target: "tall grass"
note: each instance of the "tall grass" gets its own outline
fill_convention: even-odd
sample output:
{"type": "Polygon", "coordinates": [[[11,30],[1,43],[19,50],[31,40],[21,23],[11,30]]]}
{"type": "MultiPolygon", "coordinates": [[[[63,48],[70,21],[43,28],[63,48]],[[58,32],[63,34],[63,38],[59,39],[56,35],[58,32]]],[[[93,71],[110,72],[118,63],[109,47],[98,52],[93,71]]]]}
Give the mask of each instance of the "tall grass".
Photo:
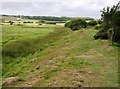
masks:
{"type": "Polygon", "coordinates": [[[51,44],[55,41],[61,38],[61,36],[67,34],[68,31],[65,29],[61,27],[57,27],[56,29],[55,27],[55,30],[47,35],[48,36],[42,37],[32,38],[20,40],[13,42],[11,42],[7,44],[3,45],[2,54],[4,56],[16,57],[21,56],[26,56],[30,54],[34,54],[35,52],[40,50],[41,51],[48,47],[51,44]]]}

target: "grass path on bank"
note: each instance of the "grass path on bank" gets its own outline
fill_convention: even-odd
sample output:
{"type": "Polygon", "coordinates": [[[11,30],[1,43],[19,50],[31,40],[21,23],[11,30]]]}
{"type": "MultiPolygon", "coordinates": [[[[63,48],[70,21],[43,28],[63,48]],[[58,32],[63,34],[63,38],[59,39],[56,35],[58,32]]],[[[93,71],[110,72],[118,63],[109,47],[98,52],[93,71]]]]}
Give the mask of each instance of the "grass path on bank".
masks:
{"type": "Polygon", "coordinates": [[[3,70],[4,76],[3,74],[3,79],[9,77],[19,77],[23,79],[23,81],[20,81],[14,82],[7,86],[28,86],[32,87],[35,86],[46,87],[51,86],[58,87],[62,86],[63,87],[67,86],[80,87],[112,87],[117,86],[118,82],[118,55],[118,51],[116,46],[111,46],[110,42],[106,40],[94,40],[93,37],[96,32],[93,28],[82,29],[78,31],[71,31],[62,27],[58,29],[60,30],[60,32],[56,32],[49,40],[53,39],[52,40],[51,42],[45,42],[45,44],[43,44],[48,46],[43,49],[44,50],[37,50],[34,54],[30,54],[24,57],[18,56],[20,57],[15,58],[7,57],[3,58],[3,70]],[[52,38],[57,38],[55,39],[52,38]]]}

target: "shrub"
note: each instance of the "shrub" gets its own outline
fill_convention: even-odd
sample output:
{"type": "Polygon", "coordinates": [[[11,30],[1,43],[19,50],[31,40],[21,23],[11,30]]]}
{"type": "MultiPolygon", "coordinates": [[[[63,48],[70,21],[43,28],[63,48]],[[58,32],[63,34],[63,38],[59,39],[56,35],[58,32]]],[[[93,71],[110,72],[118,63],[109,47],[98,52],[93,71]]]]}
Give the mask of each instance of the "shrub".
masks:
{"type": "Polygon", "coordinates": [[[40,23],[46,23],[46,21],[42,20],[41,19],[40,23]]]}
{"type": "Polygon", "coordinates": [[[75,19],[71,20],[71,21],[66,23],[65,26],[66,27],[70,28],[74,31],[75,30],[79,30],[81,28],[86,28],[87,26],[87,24],[85,20],[81,19],[75,19]]]}
{"type": "Polygon", "coordinates": [[[106,30],[101,30],[99,31],[95,34],[94,39],[108,39],[108,35],[106,30]]]}
{"type": "Polygon", "coordinates": [[[13,25],[14,22],[13,21],[9,21],[10,25],[13,25]]]}
{"type": "Polygon", "coordinates": [[[47,22],[43,20],[39,20],[39,21],[35,23],[42,24],[40,23],[45,23],[47,22]]]}
{"type": "Polygon", "coordinates": [[[28,22],[22,22],[25,23],[34,23],[30,21],[26,21],[28,22]]]}
{"type": "Polygon", "coordinates": [[[39,23],[39,25],[42,25],[42,23],[39,23]]]}
{"type": "Polygon", "coordinates": [[[102,24],[104,22],[101,20],[97,20],[97,21],[98,24],[102,24]]]}
{"type": "Polygon", "coordinates": [[[97,30],[99,30],[103,27],[100,25],[96,25],[95,28],[97,30]]]}
{"type": "Polygon", "coordinates": [[[89,22],[88,23],[89,26],[93,26],[97,25],[97,21],[93,20],[92,20],[89,22]]]}
{"type": "Polygon", "coordinates": [[[47,24],[51,24],[56,25],[56,22],[47,22],[47,24]]]}
{"type": "Polygon", "coordinates": [[[65,23],[65,27],[66,27],[70,28],[71,22],[70,20],[69,22],[65,23]]]}

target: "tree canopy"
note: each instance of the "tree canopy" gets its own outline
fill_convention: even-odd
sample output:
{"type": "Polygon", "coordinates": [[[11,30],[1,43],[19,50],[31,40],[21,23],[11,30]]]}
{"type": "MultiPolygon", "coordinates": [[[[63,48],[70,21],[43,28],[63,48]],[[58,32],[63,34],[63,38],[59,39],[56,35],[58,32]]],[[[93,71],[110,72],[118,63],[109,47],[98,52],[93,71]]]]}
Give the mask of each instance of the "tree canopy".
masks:
{"type": "Polygon", "coordinates": [[[103,10],[101,10],[101,14],[102,12],[101,16],[103,21],[102,25],[102,29],[93,37],[96,39],[100,38],[104,38],[104,35],[107,39],[108,38],[114,42],[116,42],[120,43],[120,3],[119,1],[117,5],[113,5],[112,7],[103,8],[103,10]]]}

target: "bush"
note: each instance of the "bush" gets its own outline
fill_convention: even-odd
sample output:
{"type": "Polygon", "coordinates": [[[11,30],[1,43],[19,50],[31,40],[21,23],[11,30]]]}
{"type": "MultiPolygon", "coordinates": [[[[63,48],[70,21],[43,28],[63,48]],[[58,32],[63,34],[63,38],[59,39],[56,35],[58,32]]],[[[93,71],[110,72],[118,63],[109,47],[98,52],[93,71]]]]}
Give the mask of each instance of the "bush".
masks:
{"type": "Polygon", "coordinates": [[[65,23],[65,27],[66,27],[70,28],[71,22],[70,20],[69,22],[65,23]]]}
{"type": "Polygon", "coordinates": [[[89,26],[93,26],[97,25],[97,21],[93,20],[92,20],[89,22],[88,23],[89,26]]]}
{"type": "Polygon", "coordinates": [[[39,21],[42,23],[46,23],[47,22],[43,20],[39,21]]]}
{"type": "Polygon", "coordinates": [[[100,25],[96,25],[95,28],[97,30],[99,30],[103,27],[100,25]]]}
{"type": "Polygon", "coordinates": [[[51,24],[56,25],[56,22],[47,22],[47,24],[51,24]]]}
{"type": "Polygon", "coordinates": [[[39,23],[39,25],[42,25],[42,23],[39,23]]]}
{"type": "Polygon", "coordinates": [[[10,25],[13,25],[14,22],[13,21],[9,21],[10,25]]]}
{"type": "Polygon", "coordinates": [[[30,21],[26,21],[28,22],[22,22],[25,23],[34,23],[30,21]]]}
{"type": "Polygon", "coordinates": [[[43,20],[41,20],[37,22],[38,24],[45,23],[47,22],[43,20]]]}
{"type": "Polygon", "coordinates": [[[98,24],[102,24],[104,22],[101,20],[97,20],[97,21],[98,24]]]}
{"type": "Polygon", "coordinates": [[[94,39],[108,39],[108,34],[106,30],[101,30],[99,31],[95,34],[94,39]]]}
{"type": "Polygon", "coordinates": [[[86,28],[87,26],[87,24],[85,20],[81,19],[75,19],[71,20],[71,21],[66,23],[65,26],[66,27],[70,28],[74,31],[75,30],[79,30],[81,28],[86,28]]]}
{"type": "MultiPolygon", "coordinates": [[[[108,23],[103,22],[103,23],[100,28],[101,28],[100,31],[97,32],[94,37],[96,39],[109,39],[110,37],[110,33],[109,35],[110,29],[110,25],[108,25],[108,23]]],[[[99,28],[100,27],[96,27],[94,28],[98,30],[99,28]]]]}

